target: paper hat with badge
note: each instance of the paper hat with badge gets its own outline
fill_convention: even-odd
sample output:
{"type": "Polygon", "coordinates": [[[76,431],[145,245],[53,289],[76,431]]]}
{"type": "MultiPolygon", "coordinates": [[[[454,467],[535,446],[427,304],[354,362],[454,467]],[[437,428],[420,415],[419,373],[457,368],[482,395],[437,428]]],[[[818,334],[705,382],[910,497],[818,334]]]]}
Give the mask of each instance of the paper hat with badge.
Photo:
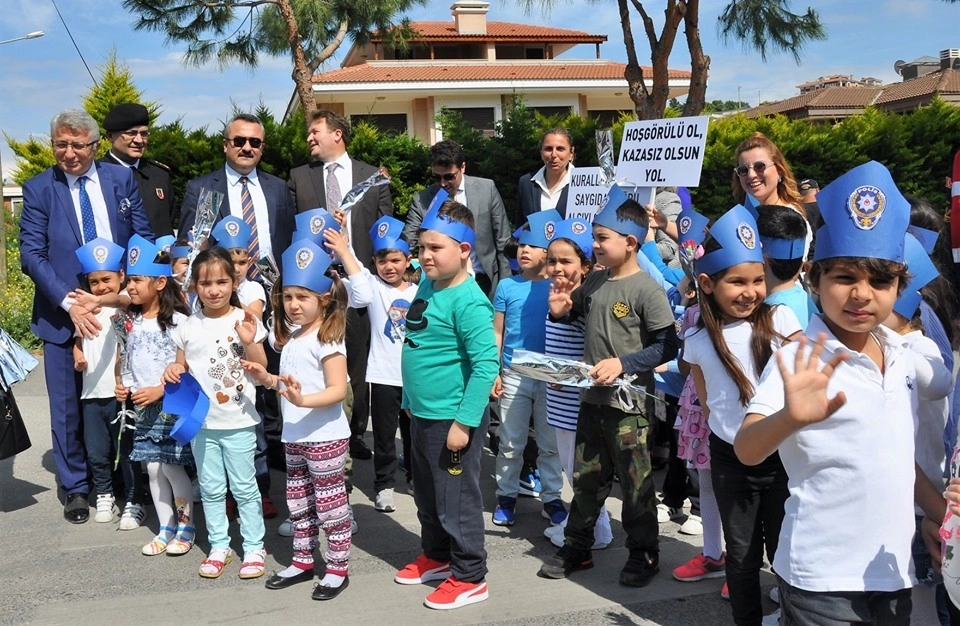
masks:
{"type": "Polygon", "coordinates": [[[870,161],[847,172],[822,189],[817,197],[824,225],[817,230],[814,261],[840,257],[876,258],[897,262],[903,262],[904,235],[909,223],[910,206],[897,187],[886,167],[875,161],[870,161]]]}
{"type": "Polygon", "coordinates": [[[718,218],[709,228],[709,234],[720,248],[706,253],[694,262],[697,274],[713,275],[725,269],[744,263],[764,263],[755,220],[750,212],[741,205],[737,205],[718,218]]]}
{"type": "Polygon", "coordinates": [[[228,250],[233,249],[240,249],[247,250],[252,234],[252,228],[243,219],[233,216],[228,216],[217,223],[211,231],[211,236],[215,239],[218,246],[228,250]]]}
{"type": "Polygon", "coordinates": [[[119,272],[122,268],[122,262],[125,251],[122,247],[107,239],[98,237],[74,251],[80,262],[83,273],[87,274],[98,271],[110,271],[119,272]]]}
{"type": "Polygon", "coordinates": [[[441,188],[434,197],[420,225],[420,230],[433,230],[449,237],[460,243],[468,243],[474,249],[476,237],[474,230],[468,225],[453,219],[446,215],[439,215],[439,209],[449,197],[448,193],[441,188]]]}
{"type": "Polygon", "coordinates": [[[169,435],[180,444],[185,445],[193,439],[202,427],[210,406],[210,402],[197,380],[190,373],[181,374],[179,383],[165,383],[162,407],[163,412],[178,417],[169,435]]]}
{"type": "Polygon", "coordinates": [[[319,294],[327,293],[333,285],[333,279],[325,274],[332,262],[331,256],[307,237],[293,242],[282,255],[282,286],[297,286],[305,288],[319,294]]]}
{"type": "Polygon", "coordinates": [[[587,259],[591,258],[593,250],[593,241],[591,225],[587,220],[580,218],[570,218],[556,222],[555,232],[552,241],[560,239],[566,239],[574,243],[583,253],[587,259]]]}
{"type": "Polygon", "coordinates": [[[374,223],[373,227],[369,230],[374,254],[384,250],[396,250],[406,254],[410,253],[409,244],[401,238],[404,226],[404,222],[389,216],[383,216],[374,223]]]}
{"type": "Polygon", "coordinates": [[[785,239],[760,235],[763,257],[776,260],[790,260],[803,259],[806,245],[806,237],[802,236],[794,239],[785,239]]]}
{"type": "Polygon", "coordinates": [[[128,241],[126,270],[127,276],[167,277],[171,276],[171,265],[167,263],[159,263],[155,261],[161,249],[140,235],[134,234],[128,241]]]}
{"type": "Polygon", "coordinates": [[[639,243],[643,243],[647,233],[647,229],[633,221],[619,217],[616,210],[630,198],[619,185],[613,184],[610,188],[605,202],[594,216],[592,224],[608,228],[624,236],[634,236],[639,243]]]}
{"type": "Polygon", "coordinates": [[[684,207],[678,215],[676,221],[678,236],[679,259],[685,275],[691,280],[696,282],[696,272],[694,268],[694,263],[698,254],[702,253],[701,245],[706,236],[709,219],[697,211],[691,205],[684,207]]]}
{"type": "MultiPolygon", "coordinates": [[[[187,258],[193,249],[194,248],[181,240],[181,245],[171,245],[169,252],[172,260],[183,258],[187,258]]],[[[195,241],[192,232],[187,232],[187,242],[191,244],[195,241]]]]}
{"type": "Polygon", "coordinates": [[[331,253],[322,235],[329,228],[341,233],[341,226],[334,216],[323,208],[316,208],[295,215],[296,229],[293,235],[293,241],[308,239],[322,248],[327,254],[331,253]]]}
{"type": "Polygon", "coordinates": [[[546,249],[549,245],[550,241],[554,238],[556,229],[556,224],[562,220],[560,213],[554,209],[536,212],[527,216],[529,229],[521,232],[519,239],[519,244],[534,247],[546,249]]]}
{"type": "Polygon", "coordinates": [[[173,247],[176,242],[176,238],[171,234],[157,237],[155,242],[158,248],[163,251],[169,253],[171,248],[173,247]]]}
{"type": "Polygon", "coordinates": [[[924,229],[910,227],[904,238],[904,261],[907,265],[910,276],[901,294],[894,304],[894,311],[908,320],[913,318],[922,300],[919,290],[940,275],[939,271],[929,256],[935,245],[938,233],[924,229]]]}

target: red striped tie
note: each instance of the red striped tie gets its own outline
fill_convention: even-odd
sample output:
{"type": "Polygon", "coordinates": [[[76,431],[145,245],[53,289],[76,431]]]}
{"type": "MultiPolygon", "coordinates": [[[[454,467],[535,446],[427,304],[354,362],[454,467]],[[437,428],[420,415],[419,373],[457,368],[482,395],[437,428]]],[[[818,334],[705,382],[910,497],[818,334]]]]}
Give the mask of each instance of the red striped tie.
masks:
{"type": "MultiPolygon", "coordinates": [[[[248,186],[248,179],[245,175],[239,179],[242,185],[241,196],[242,218],[251,227],[251,235],[248,247],[249,251],[254,263],[260,259],[259,250],[259,240],[257,224],[253,202],[248,186]]],[[[248,278],[253,279],[259,276],[259,272],[254,264],[251,265],[247,273],[248,278]]]]}

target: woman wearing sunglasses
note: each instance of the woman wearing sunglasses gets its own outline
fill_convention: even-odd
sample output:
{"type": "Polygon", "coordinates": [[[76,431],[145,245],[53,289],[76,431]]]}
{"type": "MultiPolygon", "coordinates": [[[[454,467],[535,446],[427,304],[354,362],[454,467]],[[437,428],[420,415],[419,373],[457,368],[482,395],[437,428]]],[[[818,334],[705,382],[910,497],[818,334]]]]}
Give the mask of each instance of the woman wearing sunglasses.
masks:
{"type": "Polygon", "coordinates": [[[540,156],[544,165],[535,173],[524,174],[518,181],[518,206],[514,221],[516,226],[520,226],[527,221],[527,216],[542,210],[555,209],[565,218],[565,212],[568,188],[571,178],[570,174],[573,169],[574,149],[572,137],[569,131],[563,128],[554,128],[547,131],[543,136],[540,143],[540,156]]]}

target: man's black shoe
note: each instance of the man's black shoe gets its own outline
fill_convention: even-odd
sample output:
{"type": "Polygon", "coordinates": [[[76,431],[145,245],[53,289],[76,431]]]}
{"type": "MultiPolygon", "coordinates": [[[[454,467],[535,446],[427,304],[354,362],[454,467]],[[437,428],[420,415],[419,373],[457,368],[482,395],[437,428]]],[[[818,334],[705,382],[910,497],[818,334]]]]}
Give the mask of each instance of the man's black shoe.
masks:
{"type": "Polygon", "coordinates": [[[593,568],[591,551],[565,546],[543,564],[538,574],[540,578],[557,579],[566,578],[571,572],[593,568]]]}
{"type": "Polygon", "coordinates": [[[621,571],[620,578],[620,584],[633,587],[643,587],[649,584],[654,576],[659,572],[659,552],[654,550],[631,550],[627,562],[621,571]]]}
{"type": "Polygon", "coordinates": [[[87,494],[79,493],[76,493],[66,496],[63,512],[64,517],[69,523],[78,524],[86,523],[89,518],[89,504],[87,498],[87,494]]]}
{"type": "Polygon", "coordinates": [[[368,460],[372,458],[373,454],[372,452],[362,439],[352,439],[349,446],[350,455],[353,459],[360,460],[368,460]]]}

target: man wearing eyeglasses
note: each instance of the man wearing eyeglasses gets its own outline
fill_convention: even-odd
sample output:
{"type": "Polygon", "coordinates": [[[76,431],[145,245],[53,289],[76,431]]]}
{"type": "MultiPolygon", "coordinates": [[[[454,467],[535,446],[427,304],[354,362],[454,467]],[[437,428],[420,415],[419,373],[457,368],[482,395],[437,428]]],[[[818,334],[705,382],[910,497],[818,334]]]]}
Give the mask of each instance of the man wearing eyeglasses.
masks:
{"type": "Polygon", "coordinates": [[[138,185],[146,212],[152,229],[157,236],[172,234],[175,211],[169,168],[163,164],[144,158],[144,154],[149,142],[149,112],[144,105],[133,103],[125,103],[114,107],[104,118],[103,127],[111,147],[103,162],[122,165],[131,169],[138,185]]]}
{"type": "Polygon", "coordinates": [[[80,286],[81,266],[74,250],[97,238],[108,239],[125,248],[132,234],[137,233],[152,241],[154,237],[144,210],[139,190],[130,170],[121,166],[94,162],[100,138],[98,123],[83,110],[64,110],[51,120],[51,138],[56,164],[23,184],[23,204],[20,227],[20,248],[22,269],[36,285],[30,330],[43,341],[45,377],[49,402],[53,443],[52,449],[59,483],[65,496],[64,518],[71,523],[85,523],[89,517],[88,499],[91,484],[83,444],[80,408],[81,373],[74,371],[72,351],[75,336],[93,338],[103,330],[95,315],[100,308],[74,301],[70,294],[80,286]]]}
{"type": "Polygon", "coordinates": [[[404,235],[413,251],[417,247],[420,225],[428,207],[440,188],[446,190],[449,196],[469,208],[474,215],[476,223],[476,247],[471,253],[472,267],[478,285],[492,299],[499,281],[511,275],[508,259],[502,252],[512,234],[502,199],[492,180],[466,175],[465,155],[460,145],[448,139],[434,144],[430,150],[430,162],[433,184],[414,196],[407,217],[404,235]]]}

